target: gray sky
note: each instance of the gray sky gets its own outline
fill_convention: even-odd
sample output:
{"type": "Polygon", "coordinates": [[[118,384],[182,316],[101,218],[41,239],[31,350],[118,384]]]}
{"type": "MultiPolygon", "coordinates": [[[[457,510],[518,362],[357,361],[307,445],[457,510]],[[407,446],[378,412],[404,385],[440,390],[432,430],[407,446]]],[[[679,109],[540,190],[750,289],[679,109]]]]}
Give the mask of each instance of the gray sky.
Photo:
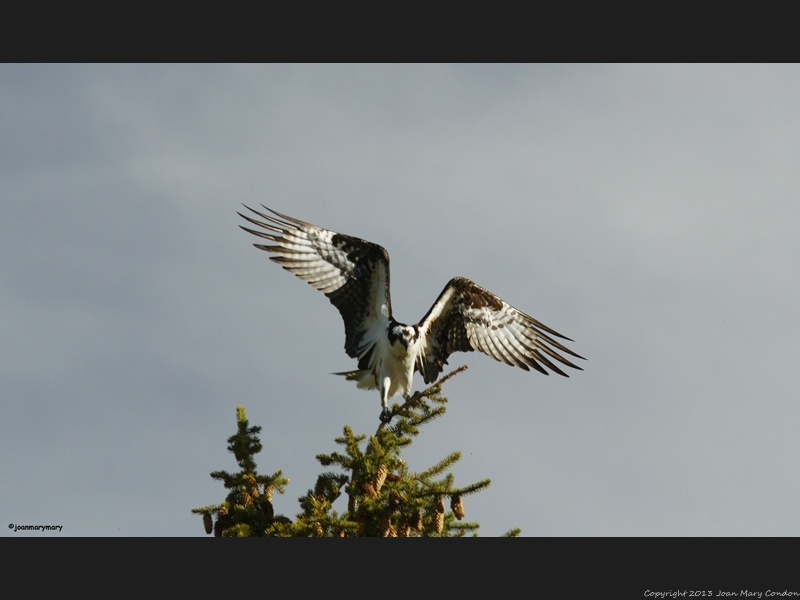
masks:
{"type": "Polygon", "coordinates": [[[322,470],[314,455],[332,451],[344,424],[371,434],[378,424],[380,398],[328,373],[355,368],[345,353],[342,319],[323,295],[272,264],[239,227],[241,203],[266,206],[324,227],[382,244],[391,253],[393,309],[398,321],[417,323],[452,276],[465,276],[575,341],[569,346],[589,360],[569,379],[513,369],[479,353],[453,355],[451,365],[471,368],[445,385],[449,413],[426,428],[404,458],[420,471],[455,449],[465,456],[453,469],[458,486],[489,477],[490,489],[465,499],[466,514],[486,537],[520,526],[524,535],[800,535],[800,376],[795,366],[800,296],[800,67],[795,65],[237,66],[1,65],[0,78],[0,513],[7,523],[64,525],[63,535],[204,535],[201,521],[190,508],[223,500],[224,488],[208,476],[211,470],[236,468],[225,441],[235,430],[235,406],[244,403],[251,423],[263,426],[259,471],[282,470],[291,482],[275,509],[291,517],[322,470]]]}

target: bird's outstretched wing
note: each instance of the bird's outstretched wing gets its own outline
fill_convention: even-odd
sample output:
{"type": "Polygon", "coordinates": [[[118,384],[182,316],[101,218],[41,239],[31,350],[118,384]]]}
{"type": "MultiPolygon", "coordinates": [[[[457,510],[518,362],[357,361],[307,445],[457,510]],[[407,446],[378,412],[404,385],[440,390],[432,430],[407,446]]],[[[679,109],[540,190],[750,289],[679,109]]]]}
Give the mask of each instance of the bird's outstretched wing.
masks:
{"type": "Polygon", "coordinates": [[[350,357],[359,359],[359,368],[367,368],[378,332],[384,331],[391,318],[391,306],[389,288],[389,256],[384,248],[376,244],[321,228],[263,207],[277,216],[265,214],[244,206],[265,221],[260,221],[240,213],[241,217],[265,231],[239,226],[253,235],[272,241],[277,245],[253,244],[257,248],[276,254],[270,259],[324,293],[339,311],[344,321],[346,337],[345,350],[350,357]]]}
{"type": "Polygon", "coordinates": [[[572,341],[511,306],[495,295],[467,279],[456,277],[448,283],[427,314],[418,325],[421,341],[415,367],[422,375],[426,383],[433,382],[447,363],[447,359],[453,352],[478,350],[497,360],[527,370],[531,367],[547,375],[546,367],[560,375],[567,376],[551,359],[575,369],[583,370],[557,353],[556,349],[578,358],[584,358],[552,339],[548,334],[572,341]]]}

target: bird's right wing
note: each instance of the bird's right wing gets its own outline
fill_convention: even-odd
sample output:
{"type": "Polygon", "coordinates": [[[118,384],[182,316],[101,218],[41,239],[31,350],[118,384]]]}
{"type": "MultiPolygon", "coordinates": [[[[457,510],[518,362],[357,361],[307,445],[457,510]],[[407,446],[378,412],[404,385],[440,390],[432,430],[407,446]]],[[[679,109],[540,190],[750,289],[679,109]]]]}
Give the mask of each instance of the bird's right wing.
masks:
{"type": "Polygon", "coordinates": [[[270,259],[324,293],[339,311],[344,321],[346,337],[345,350],[350,357],[359,359],[359,368],[367,368],[377,335],[385,331],[391,317],[391,304],[389,290],[389,258],[385,248],[361,239],[337,233],[276,212],[264,207],[277,216],[273,216],[245,207],[265,221],[261,221],[239,213],[241,217],[265,231],[255,230],[239,225],[245,231],[273,242],[278,245],[253,244],[257,248],[276,254],[270,259]]]}

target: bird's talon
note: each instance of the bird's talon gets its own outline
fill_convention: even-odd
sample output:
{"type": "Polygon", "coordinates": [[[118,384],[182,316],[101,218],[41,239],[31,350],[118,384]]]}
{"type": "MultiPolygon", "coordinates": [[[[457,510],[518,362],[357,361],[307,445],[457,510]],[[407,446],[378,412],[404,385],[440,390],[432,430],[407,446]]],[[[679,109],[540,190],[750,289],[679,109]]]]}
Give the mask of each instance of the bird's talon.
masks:
{"type": "Polygon", "coordinates": [[[381,422],[389,424],[388,423],[392,420],[392,416],[391,412],[385,409],[380,413],[380,418],[381,422]]]}

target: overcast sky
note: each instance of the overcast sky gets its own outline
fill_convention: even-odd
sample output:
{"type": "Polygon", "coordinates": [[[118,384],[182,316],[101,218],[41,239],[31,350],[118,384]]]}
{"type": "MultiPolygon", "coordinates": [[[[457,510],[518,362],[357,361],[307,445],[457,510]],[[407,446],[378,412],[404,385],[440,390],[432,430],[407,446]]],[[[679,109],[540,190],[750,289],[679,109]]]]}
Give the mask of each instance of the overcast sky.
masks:
{"type": "MultiPolygon", "coordinates": [[[[569,346],[588,359],[569,379],[511,368],[479,353],[453,355],[451,365],[471,368],[445,385],[449,412],[426,428],[404,456],[411,469],[423,470],[456,449],[464,456],[453,468],[456,486],[490,477],[489,489],[464,499],[466,514],[489,537],[519,526],[525,536],[800,535],[800,409],[797,340],[800,336],[800,66],[604,65],[135,66],[1,65],[0,85],[0,514],[7,524],[63,525],[61,536],[205,536],[194,507],[223,501],[226,491],[208,473],[237,468],[225,440],[235,432],[235,406],[244,404],[251,424],[263,426],[259,472],[282,471],[291,481],[275,510],[291,517],[323,468],[314,455],[332,451],[345,423],[368,434],[378,426],[379,397],[329,373],[356,368],[343,351],[344,329],[337,311],[322,294],[274,265],[239,226],[241,203],[266,206],[327,228],[379,243],[391,253],[393,314],[400,322],[417,323],[452,276],[465,276],[575,341],[569,346]]],[[[11,531],[2,523],[3,536],[44,535],[11,531]]]]}

